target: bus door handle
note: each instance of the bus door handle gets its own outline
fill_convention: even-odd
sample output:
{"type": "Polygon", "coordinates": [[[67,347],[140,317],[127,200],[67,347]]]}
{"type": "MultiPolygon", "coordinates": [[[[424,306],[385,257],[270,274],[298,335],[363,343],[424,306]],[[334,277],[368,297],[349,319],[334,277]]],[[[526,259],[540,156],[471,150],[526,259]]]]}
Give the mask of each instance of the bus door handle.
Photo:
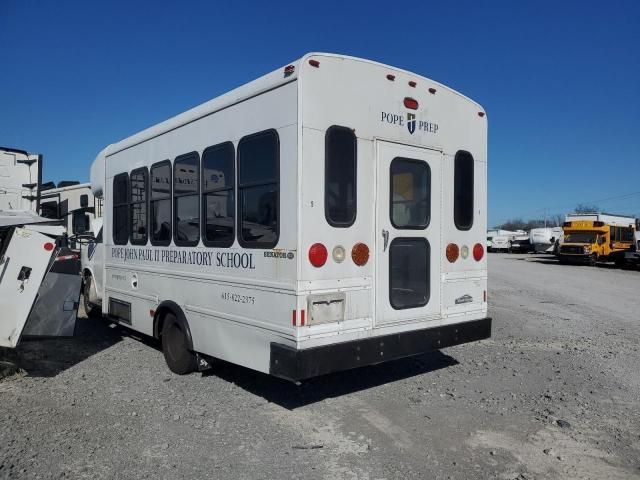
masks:
{"type": "Polygon", "coordinates": [[[383,252],[385,252],[387,248],[388,244],[389,236],[389,231],[384,229],[382,230],[383,242],[383,252]]]}

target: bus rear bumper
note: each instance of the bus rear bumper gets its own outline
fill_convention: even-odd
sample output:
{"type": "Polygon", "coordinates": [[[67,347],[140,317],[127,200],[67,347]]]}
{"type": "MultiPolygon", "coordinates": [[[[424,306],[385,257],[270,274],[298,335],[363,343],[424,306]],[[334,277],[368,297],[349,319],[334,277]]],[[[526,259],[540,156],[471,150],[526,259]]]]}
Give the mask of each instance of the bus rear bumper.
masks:
{"type": "Polygon", "coordinates": [[[362,339],[358,340],[300,350],[283,344],[271,343],[270,352],[270,374],[288,380],[297,381],[334,372],[375,364],[420,354],[452,346],[489,338],[491,334],[491,317],[467,322],[362,339]]]}

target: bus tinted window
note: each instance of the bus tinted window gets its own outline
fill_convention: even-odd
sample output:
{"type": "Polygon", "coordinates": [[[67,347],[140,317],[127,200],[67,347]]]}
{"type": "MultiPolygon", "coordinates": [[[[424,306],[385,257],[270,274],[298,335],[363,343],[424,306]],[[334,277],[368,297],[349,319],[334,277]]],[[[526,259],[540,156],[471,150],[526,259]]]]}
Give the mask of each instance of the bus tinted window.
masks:
{"type": "Polygon", "coordinates": [[[113,182],[113,217],[112,234],[114,244],[121,245],[127,244],[128,240],[129,226],[128,216],[129,202],[129,178],[127,173],[123,173],[115,176],[113,182]]]}
{"type": "Polygon", "coordinates": [[[235,201],[234,186],[235,182],[234,161],[234,146],[230,141],[222,144],[207,148],[203,153],[202,160],[203,222],[203,243],[208,246],[228,247],[234,243],[235,201]]]}
{"type": "Polygon", "coordinates": [[[329,224],[335,227],[349,227],[355,222],[357,209],[356,184],[357,174],[357,141],[353,130],[345,127],[333,126],[327,130],[325,141],[325,216],[329,224]]]}
{"type": "Polygon", "coordinates": [[[150,213],[151,241],[152,245],[169,245],[171,241],[171,187],[172,183],[170,162],[168,160],[152,165],[150,173],[151,192],[150,213]]]}
{"type": "Polygon", "coordinates": [[[199,156],[195,151],[178,157],[174,160],[174,240],[176,245],[187,246],[191,246],[196,245],[199,241],[200,222],[199,219],[199,156]]]}
{"type": "Polygon", "coordinates": [[[146,167],[132,171],[130,178],[131,198],[130,220],[131,224],[131,243],[137,245],[143,245],[147,243],[148,234],[147,229],[147,201],[148,179],[148,172],[146,167]]]}
{"type": "Polygon", "coordinates": [[[430,298],[430,245],[425,238],[414,237],[412,238],[397,238],[392,241],[389,250],[389,268],[390,272],[389,295],[390,303],[394,309],[401,309],[421,307],[427,304],[430,298]]]}
{"type": "Polygon", "coordinates": [[[239,211],[239,243],[246,248],[274,248],[278,242],[279,228],[279,140],[276,130],[270,130],[242,138],[238,147],[238,163],[239,175],[238,179],[239,211]]]}
{"type": "Polygon", "coordinates": [[[465,151],[458,151],[455,156],[454,165],[454,220],[456,227],[460,230],[468,230],[472,228],[474,217],[474,160],[471,154],[465,151]]]}
{"type": "Polygon", "coordinates": [[[390,171],[391,183],[390,202],[391,222],[395,228],[404,229],[423,229],[428,226],[430,219],[430,207],[431,185],[430,167],[426,162],[418,160],[398,157],[391,162],[390,171]]]}

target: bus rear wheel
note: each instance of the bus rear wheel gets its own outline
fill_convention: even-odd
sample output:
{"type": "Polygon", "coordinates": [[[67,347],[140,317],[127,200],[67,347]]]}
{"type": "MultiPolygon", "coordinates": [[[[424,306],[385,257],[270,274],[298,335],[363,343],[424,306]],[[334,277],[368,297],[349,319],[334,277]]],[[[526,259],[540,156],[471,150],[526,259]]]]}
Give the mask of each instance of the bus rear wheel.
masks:
{"type": "Polygon", "coordinates": [[[101,307],[90,302],[90,290],[93,284],[92,285],[93,280],[91,275],[87,275],[84,281],[83,290],[83,306],[87,317],[93,319],[101,318],[102,316],[101,307]]]}
{"type": "Polygon", "coordinates": [[[182,375],[195,371],[197,366],[195,354],[188,349],[188,343],[186,334],[181,326],[177,321],[175,316],[171,313],[167,313],[164,319],[161,338],[162,348],[165,360],[170,370],[174,373],[182,375]]]}

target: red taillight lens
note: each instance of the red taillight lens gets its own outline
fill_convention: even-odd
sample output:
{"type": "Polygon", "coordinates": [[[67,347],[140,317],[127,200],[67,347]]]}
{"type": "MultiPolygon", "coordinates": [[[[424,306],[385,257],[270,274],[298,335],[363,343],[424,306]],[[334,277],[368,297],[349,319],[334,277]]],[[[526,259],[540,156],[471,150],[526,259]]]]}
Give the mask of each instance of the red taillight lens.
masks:
{"type": "Polygon", "coordinates": [[[484,254],[484,247],[479,243],[478,243],[474,245],[473,252],[473,256],[476,261],[480,261],[483,258],[484,254]]]}
{"type": "Polygon", "coordinates": [[[43,247],[45,250],[46,251],[52,251],[54,248],[54,244],[50,242],[48,242],[44,244],[43,247]]]}
{"type": "Polygon", "coordinates": [[[418,108],[418,104],[417,100],[414,99],[409,97],[405,97],[404,102],[404,106],[409,109],[417,110],[418,108]]]}
{"type": "Polygon", "coordinates": [[[360,266],[364,266],[368,262],[369,256],[369,249],[367,245],[363,243],[356,243],[352,249],[352,259],[356,265],[360,266]]]}
{"type": "Polygon", "coordinates": [[[312,265],[317,268],[322,267],[326,263],[328,256],[328,252],[326,248],[323,244],[319,243],[315,243],[310,247],[309,252],[309,260],[312,265]]]}
{"type": "Polygon", "coordinates": [[[459,246],[453,243],[451,243],[447,245],[446,250],[446,256],[447,260],[451,263],[453,263],[458,259],[459,255],[459,246]]]}

